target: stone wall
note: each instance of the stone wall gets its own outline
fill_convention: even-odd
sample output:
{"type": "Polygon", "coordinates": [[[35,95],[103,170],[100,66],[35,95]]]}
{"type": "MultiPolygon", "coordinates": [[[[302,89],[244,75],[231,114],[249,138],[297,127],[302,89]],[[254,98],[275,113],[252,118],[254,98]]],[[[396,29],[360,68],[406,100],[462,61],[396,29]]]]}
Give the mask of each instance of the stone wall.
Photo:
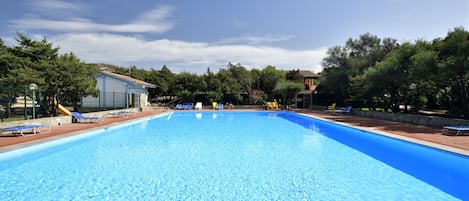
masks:
{"type": "Polygon", "coordinates": [[[433,127],[441,128],[444,126],[450,125],[454,126],[461,125],[469,125],[469,120],[460,119],[446,118],[433,116],[429,116],[410,114],[390,113],[386,112],[368,111],[356,110],[352,110],[352,114],[354,115],[368,117],[378,119],[388,120],[398,122],[402,122],[433,127]]]}
{"type": "Polygon", "coordinates": [[[61,125],[68,124],[72,123],[72,117],[70,116],[60,116],[56,117],[42,118],[34,119],[22,120],[6,122],[0,123],[0,127],[5,127],[17,125],[23,125],[40,123],[44,125],[56,126],[61,125]]]}

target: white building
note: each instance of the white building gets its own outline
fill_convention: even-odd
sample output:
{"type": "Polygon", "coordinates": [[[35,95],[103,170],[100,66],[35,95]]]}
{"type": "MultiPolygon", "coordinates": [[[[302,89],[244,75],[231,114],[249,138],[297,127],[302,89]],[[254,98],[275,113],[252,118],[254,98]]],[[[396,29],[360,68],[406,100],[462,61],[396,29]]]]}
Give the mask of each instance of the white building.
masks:
{"type": "Polygon", "coordinates": [[[97,80],[97,87],[99,90],[99,97],[94,97],[90,96],[82,97],[81,102],[81,107],[84,108],[144,108],[149,105],[148,98],[148,88],[156,88],[156,85],[132,78],[131,77],[114,73],[104,71],[94,76],[97,80]]]}

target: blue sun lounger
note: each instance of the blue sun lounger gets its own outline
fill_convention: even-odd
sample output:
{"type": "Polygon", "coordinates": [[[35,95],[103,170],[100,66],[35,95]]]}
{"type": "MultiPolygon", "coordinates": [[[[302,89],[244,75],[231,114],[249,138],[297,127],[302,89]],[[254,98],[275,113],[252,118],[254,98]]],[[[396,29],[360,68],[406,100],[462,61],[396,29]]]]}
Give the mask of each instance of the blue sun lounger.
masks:
{"type": "Polygon", "coordinates": [[[444,126],[442,132],[446,135],[462,135],[469,134],[469,126],[444,126]]]}
{"type": "Polygon", "coordinates": [[[72,112],[72,116],[80,123],[84,122],[88,122],[92,123],[94,122],[98,122],[102,121],[103,118],[99,117],[96,117],[86,116],[80,113],[76,112],[72,112]]]}
{"type": "Polygon", "coordinates": [[[350,113],[350,112],[352,108],[352,106],[347,106],[346,108],[342,109],[336,109],[331,112],[339,114],[346,113],[350,113]]]}
{"type": "MultiPolygon", "coordinates": [[[[45,127],[44,125],[40,124],[32,124],[28,125],[20,125],[5,127],[0,129],[1,134],[9,133],[12,134],[21,134],[22,136],[26,136],[24,135],[26,132],[30,132],[34,134],[35,136],[38,132],[39,134],[41,131],[40,129],[45,127]]],[[[49,128],[48,132],[50,132],[50,126],[49,124],[49,128]]]]}

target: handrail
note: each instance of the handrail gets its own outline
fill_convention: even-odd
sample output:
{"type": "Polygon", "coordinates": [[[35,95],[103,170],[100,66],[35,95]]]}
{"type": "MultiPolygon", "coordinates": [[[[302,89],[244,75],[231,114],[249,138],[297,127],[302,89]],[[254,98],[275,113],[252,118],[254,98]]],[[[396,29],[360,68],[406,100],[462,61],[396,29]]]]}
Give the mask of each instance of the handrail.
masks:
{"type": "Polygon", "coordinates": [[[173,103],[174,102],[178,101],[182,99],[182,97],[178,98],[167,103],[164,105],[166,106],[173,103]]]}

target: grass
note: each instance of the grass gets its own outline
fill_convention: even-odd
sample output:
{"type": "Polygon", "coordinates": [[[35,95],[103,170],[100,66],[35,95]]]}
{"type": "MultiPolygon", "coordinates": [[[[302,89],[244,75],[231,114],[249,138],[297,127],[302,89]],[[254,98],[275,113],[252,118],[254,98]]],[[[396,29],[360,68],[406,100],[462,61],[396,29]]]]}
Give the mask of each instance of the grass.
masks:
{"type": "MultiPolygon", "coordinates": [[[[11,116],[7,118],[3,118],[3,122],[7,122],[20,121],[25,120],[24,115],[11,115],[11,116]]],[[[31,119],[32,118],[28,115],[27,119],[31,119]]]]}

